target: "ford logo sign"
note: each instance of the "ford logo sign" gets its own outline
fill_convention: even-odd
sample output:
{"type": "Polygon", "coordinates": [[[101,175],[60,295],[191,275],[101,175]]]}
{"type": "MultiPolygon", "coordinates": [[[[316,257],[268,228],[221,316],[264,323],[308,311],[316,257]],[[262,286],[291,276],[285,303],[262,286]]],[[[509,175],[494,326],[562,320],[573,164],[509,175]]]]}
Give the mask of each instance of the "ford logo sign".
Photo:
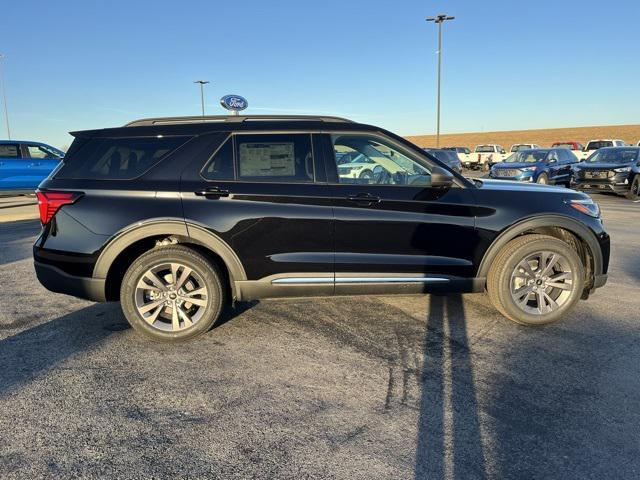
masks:
{"type": "Polygon", "coordinates": [[[220,103],[223,108],[233,111],[237,112],[246,109],[248,106],[248,101],[244,97],[237,95],[226,95],[220,99],[220,103]]]}

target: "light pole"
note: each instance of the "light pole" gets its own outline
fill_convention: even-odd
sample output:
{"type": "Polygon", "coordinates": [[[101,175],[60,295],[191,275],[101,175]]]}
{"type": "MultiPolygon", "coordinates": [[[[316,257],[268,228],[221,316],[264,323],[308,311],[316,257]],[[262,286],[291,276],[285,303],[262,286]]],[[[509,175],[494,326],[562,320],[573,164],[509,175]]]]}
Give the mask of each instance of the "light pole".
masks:
{"type": "Polygon", "coordinates": [[[444,14],[439,14],[436,16],[427,18],[426,21],[438,24],[438,59],[437,82],[437,124],[436,147],[439,147],[440,127],[440,103],[441,81],[441,68],[442,46],[442,24],[446,21],[455,19],[455,17],[444,14]]]}
{"type": "Polygon", "coordinates": [[[11,139],[10,126],[9,121],[8,110],[5,89],[3,71],[2,66],[3,68],[3,61],[5,57],[4,55],[0,53],[0,87],[3,99],[4,111],[5,120],[6,124],[7,136],[10,141],[11,139]]]}
{"type": "Polygon", "coordinates": [[[201,103],[202,115],[204,118],[205,114],[204,93],[203,91],[204,85],[210,83],[209,81],[201,80],[196,80],[198,81],[194,81],[194,83],[200,84],[201,98],[201,103]]]}

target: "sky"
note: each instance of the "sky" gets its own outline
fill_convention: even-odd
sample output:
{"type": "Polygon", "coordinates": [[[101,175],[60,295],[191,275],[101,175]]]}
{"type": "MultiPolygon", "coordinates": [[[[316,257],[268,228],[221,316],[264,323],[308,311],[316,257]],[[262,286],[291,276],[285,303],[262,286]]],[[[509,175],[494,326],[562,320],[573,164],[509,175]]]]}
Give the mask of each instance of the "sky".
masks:
{"type": "MultiPolygon", "coordinates": [[[[6,56],[3,67],[12,138],[37,140],[64,148],[73,140],[68,131],[118,126],[140,117],[200,114],[200,94],[195,79],[212,81],[205,88],[207,114],[225,114],[218,100],[227,93],[240,94],[249,101],[248,114],[331,114],[381,126],[403,135],[435,132],[437,27],[424,18],[443,12],[457,17],[443,26],[442,101],[441,132],[446,133],[640,123],[640,0],[531,0],[527,1],[469,0],[428,1],[336,0],[135,1],[62,0],[56,1],[2,0],[3,24],[0,34],[0,52],[6,56]]],[[[0,122],[0,139],[6,136],[4,117],[0,122]]]]}

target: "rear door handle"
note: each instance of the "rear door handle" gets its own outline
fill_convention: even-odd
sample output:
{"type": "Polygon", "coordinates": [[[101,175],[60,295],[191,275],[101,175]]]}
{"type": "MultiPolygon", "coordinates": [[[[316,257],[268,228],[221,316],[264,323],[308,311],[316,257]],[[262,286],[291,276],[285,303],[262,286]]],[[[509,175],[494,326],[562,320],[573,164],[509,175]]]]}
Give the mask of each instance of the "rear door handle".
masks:
{"type": "Polygon", "coordinates": [[[228,197],[229,195],[229,190],[222,189],[218,187],[212,187],[201,190],[193,192],[198,196],[211,197],[211,198],[228,197]]]}
{"type": "Polygon", "coordinates": [[[347,200],[358,203],[380,203],[380,197],[372,195],[368,193],[359,193],[361,194],[347,196],[347,200]]]}

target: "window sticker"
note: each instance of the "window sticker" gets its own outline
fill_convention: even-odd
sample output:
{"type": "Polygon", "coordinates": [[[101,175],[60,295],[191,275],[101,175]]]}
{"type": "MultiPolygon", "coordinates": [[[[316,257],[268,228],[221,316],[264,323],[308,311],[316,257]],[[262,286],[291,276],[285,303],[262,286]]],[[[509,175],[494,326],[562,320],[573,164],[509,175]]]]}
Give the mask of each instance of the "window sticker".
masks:
{"type": "Polygon", "coordinates": [[[295,166],[294,143],[241,143],[239,147],[239,164],[241,177],[272,176],[295,176],[295,166]]]}

